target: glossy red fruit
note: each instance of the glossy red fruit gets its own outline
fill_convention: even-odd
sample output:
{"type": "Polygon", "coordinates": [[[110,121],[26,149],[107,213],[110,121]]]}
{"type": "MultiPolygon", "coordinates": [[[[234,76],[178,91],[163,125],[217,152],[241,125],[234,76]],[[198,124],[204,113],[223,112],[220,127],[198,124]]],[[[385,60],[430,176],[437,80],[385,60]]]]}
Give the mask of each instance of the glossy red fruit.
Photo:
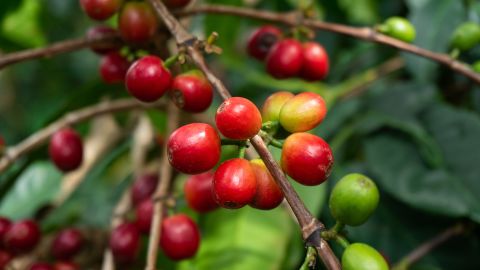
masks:
{"type": "Polygon", "coordinates": [[[257,134],[261,128],[262,124],[262,120],[260,112],[256,106],[250,100],[240,97],[232,97],[222,103],[217,110],[215,120],[217,127],[224,136],[231,139],[241,140],[245,140],[250,138],[257,134]]]}
{"type": "Polygon", "coordinates": [[[154,12],[149,4],[145,2],[126,2],[120,12],[118,19],[118,27],[121,35],[124,40],[128,42],[135,43],[144,43],[149,41],[154,35],[156,31],[158,26],[158,22],[154,12]]]}
{"type": "Polygon", "coordinates": [[[0,270],[6,269],[6,267],[9,263],[13,257],[9,252],[0,249],[0,270]]]}
{"type": "Polygon", "coordinates": [[[137,205],[145,200],[150,198],[155,191],[158,183],[158,174],[143,174],[136,178],[132,185],[131,192],[131,197],[133,205],[137,205]]]}
{"type": "Polygon", "coordinates": [[[261,116],[262,114],[262,119],[264,122],[271,121],[278,121],[279,119],[280,112],[283,106],[286,102],[294,97],[294,96],[295,95],[290,92],[284,91],[279,91],[269,96],[265,101],[262,107],[261,116]]]}
{"type": "Polygon", "coordinates": [[[180,260],[193,257],[197,252],[200,242],[200,233],[198,227],[192,219],[183,214],[179,214],[166,218],[162,223],[161,228],[160,245],[166,256],[173,260],[180,260]]]}
{"type": "Polygon", "coordinates": [[[267,25],[259,28],[254,31],[250,36],[247,44],[248,54],[253,57],[259,60],[264,60],[271,48],[280,38],[282,34],[281,30],[274,26],[267,25]]]}
{"type": "Polygon", "coordinates": [[[10,220],[4,217],[0,217],[0,248],[3,247],[3,243],[5,235],[10,228],[12,223],[11,222],[10,220]]]}
{"type": "Polygon", "coordinates": [[[59,232],[56,236],[52,243],[51,250],[52,255],[57,259],[64,260],[69,259],[76,255],[82,248],[84,243],[84,238],[81,232],[77,229],[69,228],[71,229],[66,229],[59,232]]]}
{"type": "Polygon", "coordinates": [[[218,208],[218,204],[214,200],[212,192],[213,180],[214,173],[211,171],[189,177],[185,183],[184,188],[184,192],[187,203],[189,207],[196,211],[200,213],[205,213],[214,210],[218,208]]]}
{"type": "Polygon", "coordinates": [[[30,266],[29,270],[54,270],[53,266],[48,263],[41,262],[37,262],[31,265],[30,266]]]}
{"type": "Polygon", "coordinates": [[[257,186],[256,192],[254,197],[249,204],[251,206],[258,209],[267,210],[273,209],[280,205],[284,198],[284,196],[279,186],[278,186],[270,173],[264,163],[261,159],[255,159],[250,161],[250,164],[255,174],[257,186]]]}
{"type": "Polygon", "coordinates": [[[172,8],[179,8],[187,6],[191,1],[189,0],[163,0],[163,1],[167,7],[172,8]]]}
{"type": "Polygon", "coordinates": [[[283,128],[291,133],[308,131],[314,128],[322,122],[326,116],[327,110],[326,104],[323,98],[318,94],[310,92],[303,92],[290,99],[283,105],[279,115],[279,121],[283,128]]]}
{"type": "Polygon", "coordinates": [[[212,193],[217,204],[225,208],[234,209],[243,207],[252,201],[256,193],[257,183],[254,171],[250,164],[247,160],[239,158],[235,158],[223,162],[217,169],[214,176],[212,193]]]}
{"type": "Polygon", "coordinates": [[[150,55],[141,58],[132,64],[127,73],[126,78],[126,86],[129,92],[135,97],[141,101],[148,102],[152,102],[157,100],[164,95],[165,92],[170,88],[172,81],[172,77],[169,70],[163,66],[163,61],[159,57],[150,55]]]}
{"type": "Polygon", "coordinates": [[[80,0],[80,4],[85,13],[91,18],[97,20],[105,20],[115,14],[120,7],[122,0],[80,0]]]}
{"type": "Polygon", "coordinates": [[[195,113],[205,111],[211,105],[213,98],[213,87],[199,70],[191,70],[191,71],[181,74],[175,77],[172,84],[172,88],[170,91],[170,96],[177,106],[185,111],[195,113]]]}
{"type": "Polygon", "coordinates": [[[124,223],[115,228],[112,232],[110,238],[110,248],[115,260],[120,263],[129,263],[133,262],[136,258],[138,254],[140,246],[140,236],[139,232],[137,228],[134,224],[130,223],[124,223]]]}
{"type": "Polygon", "coordinates": [[[287,138],[284,143],[281,158],[281,162],[282,168],[288,175],[301,184],[309,186],[318,185],[324,182],[330,174],[334,159],[333,156],[332,151],[327,143],[320,137],[307,133],[294,133],[287,138]]]}
{"type": "Polygon", "coordinates": [[[220,158],[221,148],[221,144],[219,135],[213,127],[207,124],[201,123],[193,123],[181,127],[174,131],[170,136],[167,143],[167,151],[170,164],[176,169],[187,174],[198,174],[210,170],[216,165],[220,158]]]}
{"type": "Polygon", "coordinates": [[[82,163],[83,159],[83,143],[81,137],[73,129],[69,128],[64,128],[54,133],[50,140],[49,149],[49,155],[54,164],[62,171],[67,172],[77,169],[82,163]]]}
{"type": "MultiPolygon", "coordinates": [[[[117,32],[117,30],[111,27],[103,25],[100,25],[89,28],[86,35],[88,40],[93,40],[109,34],[113,34],[117,32]]],[[[121,47],[118,43],[114,42],[110,43],[105,43],[92,45],[90,46],[91,50],[98,54],[102,54],[101,55],[116,51],[118,51],[121,47]]]]}
{"type": "Polygon", "coordinates": [[[303,51],[301,43],[294,39],[285,39],[276,43],[271,49],[267,56],[266,61],[266,66],[267,72],[277,79],[282,79],[292,77],[298,75],[302,67],[303,59],[303,51]]]}
{"type": "Polygon", "coordinates": [[[135,217],[136,215],[135,223],[138,229],[141,233],[148,234],[150,233],[150,231],[153,215],[153,210],[154,206],[152,200],[148,199],[149,200],[145,200],[138,205],[135,209],[135,217]]]}
{"type": "Polygon", "coordinates": [[[7,232],[4,237],[4,243],[7,250],[11,252],[16,254],[25,253],[33,250],[38,243],[40,239],[41,235],[40,230],[36,222],[29,220],[24,220],[12,224],[7,232]]]}
{"type": "Polygon", "coordinates": [[[303,58],[302,67],[300,73],[300,77],[308,81],[315,81],[324,79],[328,73],[329,69],[329,60],[328,55],[323,46],[318,43],[314,42],[307,42],[303,44],[303,58]]]}
{"type": "Polygon", "coordinates": [[[124,81],[128,69],[130,65],[127,59],[118,52],[110,52],[101,58],[100,64],[99,68],[100,68],[99,72],[103,81],[108,84],[120,83],[124,81]]]}
{"type": "Polygon", "coordinates": [[[53,266],[53,270],[78,270],[80,269],[78,265],[72,262],[56,262],[53,266]]]}

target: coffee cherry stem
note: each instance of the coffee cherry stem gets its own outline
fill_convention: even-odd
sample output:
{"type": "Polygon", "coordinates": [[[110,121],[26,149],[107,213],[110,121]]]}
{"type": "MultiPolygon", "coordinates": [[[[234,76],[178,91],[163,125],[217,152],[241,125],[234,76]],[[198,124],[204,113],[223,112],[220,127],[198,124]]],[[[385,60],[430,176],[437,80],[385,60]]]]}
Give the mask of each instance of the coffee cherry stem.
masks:
{"type": "Polygon", "coordinates": [[[458,56],[459,58],[461,52],[459,48],[453,48],[450,52],[449,54],[452,59],[458,59],[458,56]]]}
{"type": "Polygon", "coordinates": [[[168,58],[164,61],[164,67],[169,68],[178,61],[179,61],[180,55],[181,54],[176,54],[168,58]]]}
{"type": "Polygon", "coordinates": [[[316,253],[317,255],[315,248],[314,248],[310,246],[307,249],[307,251],[304,262],[303,263],[299,269],[300,270],[306,270],[315,269],[316,259],[316,253]]]}
{"type": "Polygon", "coordinates": [[[280,141],[276,139],[272,138],[269,143],[269,145],[271,145],[277,148],[282,149],[283,147],[283,142],[280,141]]]}
{"type": "Polygon", "coordinates": [[[334,239],[336,242],[344,248],[347,248],[350,244],[350,242],[343,236],[339,234],[338,233],[334,239]]]}
{"type": "Polygon", "coordinates": [[[279,126],[279,121],[269,121],[262,123],[261,129],[271,134],[275,134],[279,126]]]}
{"type": "Polygon", "coordinates": [[[247,147],[246,143],[245,145],[241,145],[237,148],[239,148],[239,152],[238,157],[240,158],[244,158],[245,156],[245,154],[247,147]]]}
{"type": "Polygon", "coordinates": [[[338,234],[342,232],[345,226],[346,225],[341,222],[337,221],[334,226],[331,230],[338,234]]]}

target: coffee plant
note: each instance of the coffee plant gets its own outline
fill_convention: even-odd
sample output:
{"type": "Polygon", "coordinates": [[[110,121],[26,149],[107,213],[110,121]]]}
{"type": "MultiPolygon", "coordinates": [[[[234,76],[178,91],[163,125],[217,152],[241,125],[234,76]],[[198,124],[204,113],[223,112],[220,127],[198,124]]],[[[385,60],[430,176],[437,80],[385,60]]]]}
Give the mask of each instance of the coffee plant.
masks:
{"type": "Polygon", "coordinates": [[[480,1],[466,0],[383,1],[379,0],[295,1],[227,0],[3,0],[0,4],[0,248],[0,270],[155,269],[181,270],[226,269],[325,269],[334,270],[479,269],[480,233],[477,226],[480,221],[480,1]]]}

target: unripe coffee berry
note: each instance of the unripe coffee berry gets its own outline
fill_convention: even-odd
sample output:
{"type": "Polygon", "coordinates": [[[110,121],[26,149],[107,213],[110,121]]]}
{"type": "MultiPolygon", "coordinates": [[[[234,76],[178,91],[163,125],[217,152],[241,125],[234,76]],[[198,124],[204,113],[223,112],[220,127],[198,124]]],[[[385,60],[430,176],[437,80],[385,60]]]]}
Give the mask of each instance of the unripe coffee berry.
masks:
{"type": "Polygon", "coordinates": [[[172,77],[169,70],[163,66],[163,61],[159,57],[150,55],[141,58],[133,63],[127,71],[126,80],[126,86],[129,92],[135,97],[141,101],[146,102],[152,102],[157,100],[164,95],[165,92],[170,88],[172,81],[172,77]]]}
{"type": "Polygon", "coordinates": [[[213,98],[213,88],[200,70],[191,70],[191,71],[178,75],[174,78],[170,92],[170,95],[172,99],[177,106],[185,111],[195,113],[205,111],[211,105],[213,98]]]}
{"type": "Polygon", "coordinates": [[[148,199],[143,201],[135,208],[135,224],[140,232],[144,234],[149,234],[150,232],[153,215],[153,211],[154,207],[152,199],[148,199]]]}
{"type": "Polygon", "coordinates": [[[330,174],[333,164],[333,154],[328,144],[320,137],[307,133],[294,133],[285,140],[282,151],[281,160],[282,169],[292,178],[301,184],[309,186],[318,185],[324,182],[330,174]]]}
{"type": "Polygon", "coordinates": [[[265,101],[263,105],[261,113],[263,122],[272,121],[278,121],[280,116],[280,112],[283,106],[286,102],[294,97],[294,96],[295,95],[290,92],[285,91],[281,91],[273,94],[268,97],[265,101]]]}
{"type": "Polygon", "coordinates": [[[215,202],[212,192],[213,184],[213,179],[214,173],[210,171],[204,173],[191,176],[186,181],[184,186],[184,190],[185,198],[189,207],[196,211],[200,213],[205,213],[213,210],[218,208],[218,204],[215,202]]]}
{"type": "Polygon", "coordinates": [[[415,39],[416,35],[416,31],[414,27],[407,19],[400,17],[391,17],[384,22],[384,24],[379,27],[380,32],[397,39],[410,43],[415,39]]]}
{"type": "Polygon", "coordinates": [[[7,232],[4,237],[4,244],[7,250],[13,253],[17,254],[26,253],[34,249],[38,243],[40,239],[41,235],[40,230],[36,222],[29,220],[24,220],[12,224],[7,232]]]}
{"type": "Polygon", "coordinates": [[[82,248],[84,243],[84,239],[82,234],[79,230],[71,228],[73,229],[67,229],[63,230],[58,233],[53,241],[51,248],[51,253],[56,259],[65,260],[69,259],[76,255],[82,248]]]}
{"type": "Polygon", "coordinates": [[[285,39],[278,42],[271,48],[269,53],[266,59],[266,66],[267,72],[275,78],[282,79],[297,76],[301,70],[302,66],[303,58],[303,51],[301,43],[294,39],[285,39]]]}
{"type": "Polygon", "coordinates": [[[112,232],[110,238],[110,248],[115,260],[120,263],[129,263],[133,262],[136,258],[138,254],[140,247],[140,236],[139,232],[137,228],[134,224],[128,223],[124,223],[115,228],[112,232]]]}
{"type": "Polygon", "coordinates": [[[247,47],[249,55],[259,60],[264,60],[271,48],[280,38],[282,33],[276,26],[267,25],[259,28],[254,31],[249,37],[247,47]]]}
{"type": "Polygon", "coordinates": [[[333,217],[340,222],[352,226],[357,226],[363,224],[370,216],[377,207],[379,200],[379,192],[374,182],[369,178],[361,174],[348,174],[341,179],[335,186],[332,191],[330,196],[329,205],[333,217]]]}
{"type": "MultiPolygon", "coordinates": [[[[86,35],[88,40],[93,40],[108,34],[113,34],[117,32],[117,30],[116,30],[111,27],[103,25],[98,25],[100,26],[96,26],[92,27],[88,30],[86,35]]],[[[94,44],[90,46],[91,50],[98,54],[102,54],[100,55],[106,54],[112,52],[118,51],[121,47],[118,43],[114,42],[110,43],[108,43],[94,44]]]]}
{"type": "Polygon", "coordinates": [[[262,127],[262,120],[260,112],[256,106],[250,100],[240,97],[233,97],[224,101],[219,107],[216,114],[215,120],[218,130],[227,138],[239,140],[246,140],[256,135],[262,127]]]}
{"type": "Polygon", "coordinates": [[[155,191],[158,183],[158,174],[142,174],[136,178],[132,185],[131,192],[131,197],[133,205],[137,205],[143,201],[149,199],[155,191]]]}
{"type": "Polygon", "coordinates": [[[257,183],[254,170],[247,160],[239,158],[235,158],[223,162],[217,169],[214,176],[212,193],[217,204],[225,208],[234,209],[243,207],[252,201],[256,193],[257,183]]]}
{"type": "Polygon", "coordinates": [[[322,122],[326,115],[327,109],[324,99],[318,94],[310,92],[303,92],[288,100],[283,106],[280,112],[279,117],[280,123],[284,129],[292,133],[299,132],[304,132],[313,129],[322,122]]]}
{"type": "Polygon", "coordinates": [[[118,19],[118,25],[120,33],[123,39],[128,42],[135,43],[144,43],[149,41],[154,35],[158,27],[158,22],[153,10],[149,4],[145,2],[126,2],[120,12],[118,19]]]}
{"type": "Polygon", "coordinates": [[[480,24],[473,22],[467,22],[462,24],[454,31],[451,43],[452,48],[457,48],[463,51],[469,50],[474,47],[480,43],[480,24]]]}
{"type": "Polygon", "coordinates": [[[80,0],[80,4],[82,8],[89,17],[96,20],[105,20],[112,16],[119,8],[122,1],[120,0],[80,0]]]}
{"type": "Polygon", "coordinates": [[[42,262],[37,262],[31,265],[30,264],[29,270],[54,270],[53,266],[48,263],[42,262]]]}
{"type": "Polygon", "coordinates": [[[197,252],[200,242],[200,233],[198,227],[193,220],[192,220],[187,216],[183,214],[178,214],[164,219],[161,226],[160,245],[166,256],[173,260],[180,260],[193,257],[197,252]]]}
{"type": "Polygon", "coordinates": [[[362,269],[375,270],[387,270],[389,269],[388,265],[382,255],[377,251],[373,248],[368,245],[361,243],[355,243],[348,246],[345,250],[343,254],[341,259],[342,265],[342,270],[358,270],[362,269]]]}
{"type": "Polygon", "coordinates": [[[328,73],[329,69],[329,60],[328,55],[324,48],[319,43],[313,42],[307,42],[303,44],[303,56],[302,67],[300,73],[300,77],[308,81],[315,81],[324,79],[328,73]]]}
{"type": "Polygon", "coordinates": [[[167,7],[172,8],[181,8],[187,6],[190,2],[192,0],[163,0],[163,1],[167,7]]]}
{"type": "Polygon", "coordinates": [[[100,65],[100,74],[103,81],[108,84],[111,84],[124,82],[127,71],[130,65],[129,61],[123,56],[118,52],[110,52],[101,58],[100,65]]]}
{"type": "Polygon", "coordinates": [[[78,134],[73,129],[69,128],[64,128],[54,133],[51,139],[49,146],[49,155],[54,164],[62,171],[67,172],[77,169],[81,164],[83,160],[83,144],[82,140],[78,134]]]}
{"type": "Polygon", "coordinates": [[[198,174],[210,170],[216,165],[220,158],[221,148],[221,143],[220,138],[216,130],[210,125],[202,123],[193,123],[181,127],[174,131],[170,136],[167,143],[167,151],[170,164],[176,169],[187,174],[198,174]]]}
{"type": "Polygon", "coordinates": [[[255,195],[249,205],[255,208],[264,210],[268,210],[273,209],[280,205],[284,198],[283,194],[279,186],[278,186],[270,173],[264,163],[261,159],[255,159],[250,161],[250,164],[255,174],[257,186],[255,195]]]}

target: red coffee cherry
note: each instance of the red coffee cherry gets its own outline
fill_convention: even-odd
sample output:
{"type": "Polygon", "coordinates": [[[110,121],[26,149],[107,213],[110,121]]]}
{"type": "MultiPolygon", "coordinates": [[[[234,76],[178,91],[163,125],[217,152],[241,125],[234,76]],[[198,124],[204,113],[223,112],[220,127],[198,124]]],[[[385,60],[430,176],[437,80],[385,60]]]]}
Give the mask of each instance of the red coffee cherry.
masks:
{"type": "Polygon", "coordinates": [[[179,128],[171,134],[167,143],[167,151],[170,164],[176,169],[187,174],[198,174],[210,170],[216,165],[220,158],[221,148],[221,144],[219,136],[215,129],[210,125],[202,123],[192,123],[179,128]]]}
{"type": "Polygon", "coordinates": [[[225,208],[234,209],[243,207],[252,201],[256,193],[257,183],[254,171],[250,164],[247,160],[239,158],[235,158],[223,162],[218,168],[215,173],[213,183],[213,192],[214,198],[217,204],[225,208]]]}
{"type": "Polygon", "coordinates": [[[187,203],[189,207],[196,211],[200,213],[204,213],[209,212],[218,208],[218,206],[213,197],[212,190],[214,173],[210,171],[200,174],[194,175],[189,177],[185,183],[184,188],[184,192],[187,203]]]}
{"type": "Polygon", "coordinates": [[[328,144],[320,137],[307,133],[294,133],[287,138],[284,143],[281,158],[281,162],[282,168],[288,175],[301,184],[309,186],[318,185],[324,182],[330,174],[333,163],[333,154],[328,144]]]}
{"type": "Polygon", "coordinates": [[[110,52],[101,58],[100,65],[100,74],[103,81],[108,84],[120,83],[124,81],[128,69],[130,64],[126,58],[119,54],[119,52],[110,52]]]}
{"type": "Polygon", "coordinates": [[[190,2],[190,0],[163,0],[163,1],[167,7],[172,8],[179,8],[187,6],[190,2]]]}
{"type": "Polygon", "coordinates": [[[51,159],[57,167],[64,172],[68,172],[77,169],[81,164],[83,160],[83,143],[81,137],[73,129],[69,128],[64,128],[54,133],[51,139],[49,146],[49,154],[51,159]]]}
{"type": "Polygon", "coordinates": [[[141,233],[148,234],[150,233],[151,226],[153,215],[154,206],[152,200],[149,199],[142,202],[136,207],[135,212],[136,216],[135,223],[138,229],[141,233]]]}
{"type": "Polygon", "coordinates": [[[193,220],[192,220],[187,216],[183,214],[179,214],[167,218],[163,220],[161,227],[160,245],[166,256],[173,260],[180,260],[190,258],[194,256],[198,249],[200,241],[200,233],[198,227],[193,220]]]}
{"type": "Polygon", "coordinates": [[[279,186],[278,186],[270,173],[264,163],[261,159],[255,159],[250,161],[250,164],[254,172],[256,178],[257,186],[256,192],[254,197],[249,204],[251,206],[258,209],[267,210],[273,209],[280,205],[284,198],[284,196],[279,186]]]}
{"type": "Polygon", "coordinates": [[[33,264],[31,264],[29,269],[32,270],[54,270],[53,265],[52,267],[49,263],[41,262],[37,262],[33,264]]]}
{"type": "MultiPolygon", "coordinates": [[[[103,25],[100,25],[89,28],[86,35],[89,40],[97,39],[98,38],[108,34],[113,34],[117,32],[117,30],[111,27],[103,25]]],[[[118,43],[114,42],[110,43],[105,43],[92,45],[90,46],[91,50],[98,54],[103,55],[112,52],[118,51],[121,47],[118,43]]]]}
{"type": "Polygon", "coordinates": [[[324,48],[319,43],[313,42],[307,42],[303,44],[303,58],[302,67],[300,73],[300,77],[308,81],[315,81],[324,79],[328,73],[329,67],[329,60],[328,55],[324,48]]]}
{"type": "Polygon", "coordinates": [[[133,262],[136,258],[138,254],[140,246],[140,236],[139,232],[137,228],[134,224],[130,223],[124,223],[115,228],[112,232],[110,238],[110,248],[115,260],[120,263],[129,263],[133,262]]]}
{"type": "Polygon", "coordinates": [[[169,70],[164,67],[162,59],[156,56],[145,56],[134,62],[128,70],[126,77],[126,86],[129,92],[135,97],[141,101],[146,102],[152,102],[157,100],[164,95],[165,92],[171,87],[172,77],[169,70]]]}
{"type": "Polygon", "coordinates": [[[56,262],[53,266],[53,270],[78,270],[80,269],[78,265],[72,262],[56,262]]]}
{"type": "Polygon", "coordinates": [[[322,122],[326,115],[327,109],[324,99],[318,94],[310,92],[303,92],[290,99],[283,105],[279,115],[279,119],[280,123],[284,129],[292,133],[308,131],[314,128],[322,122]]]}
{"type": "Polygon", "coordinates": [[[143,201],[149,199],[155,191],[158,183],[158,174],[143,174],[136,178],[132,185],[131,192],[131,197],[133,205],[137,205],[143,201]]]}
{"type": "Polygon", "coordinates": [[[9,263],[13,257],[9,252],[0,249],[0,268],[1,270],[6,269],[6,267],[9,263]]]}
{"type": "Polygon", "coordinates": [[[283,106],[286,102],[294,97],[294,96],[295,95],[290,92],[285,91],[281,91],[273,94],[268,97],[265,101],[263,105],[261,113],[263,122],[272,121],[278,121],[279,119],[280,112],[283,106]]]}
{"type": "Polygon", "coordinates": [[[56,236],[52,243],[51,250],[52,255],[57,259],[64,260],[70,259],[78,253],[82,249],[84,242],[84,238],[81,232],[77,229],[69,228],[71,229],[66,229],[59,232],[56,236]]]}
{"type": "Polygon", "coordinates": [[[185,111],[195,113],[205,111],[211,105],[213,98],[213,88],[200,70],[192,70],[190,71],[176,76],[173,81],[172,88],[170,91],[170,95],[172,99],[177,106],[185,111]]]}
{"type": "Polygon", "coordinates": [[[294,39],[285,39],[276,43],[271,49],[267,56],[266,61],[266,66],[267,72],[273,76],[274,78],[281,79],[292,77],[298,75],[302,67],[303,57],[303,51],[301,43],[294,39]]]}
{"type": "Polygon", "coordinates": [[[24,220],[12,224],[7,232],[4,237],[4,243],[7,250],[15,254],[26,253],[34,249],[41,237],[39,228],[36,222],[29,220],[24,220]]]}
{"type": "Polygon", "coordinates": [[[120,12],[118,19],[118,27],[121,35],[124,40],[128,42],[135,43],[144,43],[149,41],[154,35],[158,27],[158,22],[154,12],[148,3],[144,2],[126,2],[120,12]]]}
{"type": "Polygon", "coordinates": [[[91,18],[97,20],[105,20],[112,16],[119,8],[121,4],[122,0],[80,0],[80,4],[85,13],[91,18]]]}
{"type": "Polygon", "coordinates": [[[4,217],[0,217],[0,248],[3,247],[3,243],[5,235],[10,228],[12,223],[11,222],[10,220],[4,217]]]}
{"type": "Polygon", "coordinates": [[[217,110],[215,120],[217,127],[224,136],[231,139],[241,140],[245,140],[250,138],[257,134],[261,128],[262,120],[260,112],[256,106],[250,100],[240,97],[232,97],[222,103],[217,110]]]}
{"type": "Polygon", "coordinates": [[[281,30],[274,26],[269,25],[265,25],[255,30],[250,36],[247,44],[248,54],[253,57],[259,60],[264,60],[271,48],[280,38],[282,34],[281,30]]]}

